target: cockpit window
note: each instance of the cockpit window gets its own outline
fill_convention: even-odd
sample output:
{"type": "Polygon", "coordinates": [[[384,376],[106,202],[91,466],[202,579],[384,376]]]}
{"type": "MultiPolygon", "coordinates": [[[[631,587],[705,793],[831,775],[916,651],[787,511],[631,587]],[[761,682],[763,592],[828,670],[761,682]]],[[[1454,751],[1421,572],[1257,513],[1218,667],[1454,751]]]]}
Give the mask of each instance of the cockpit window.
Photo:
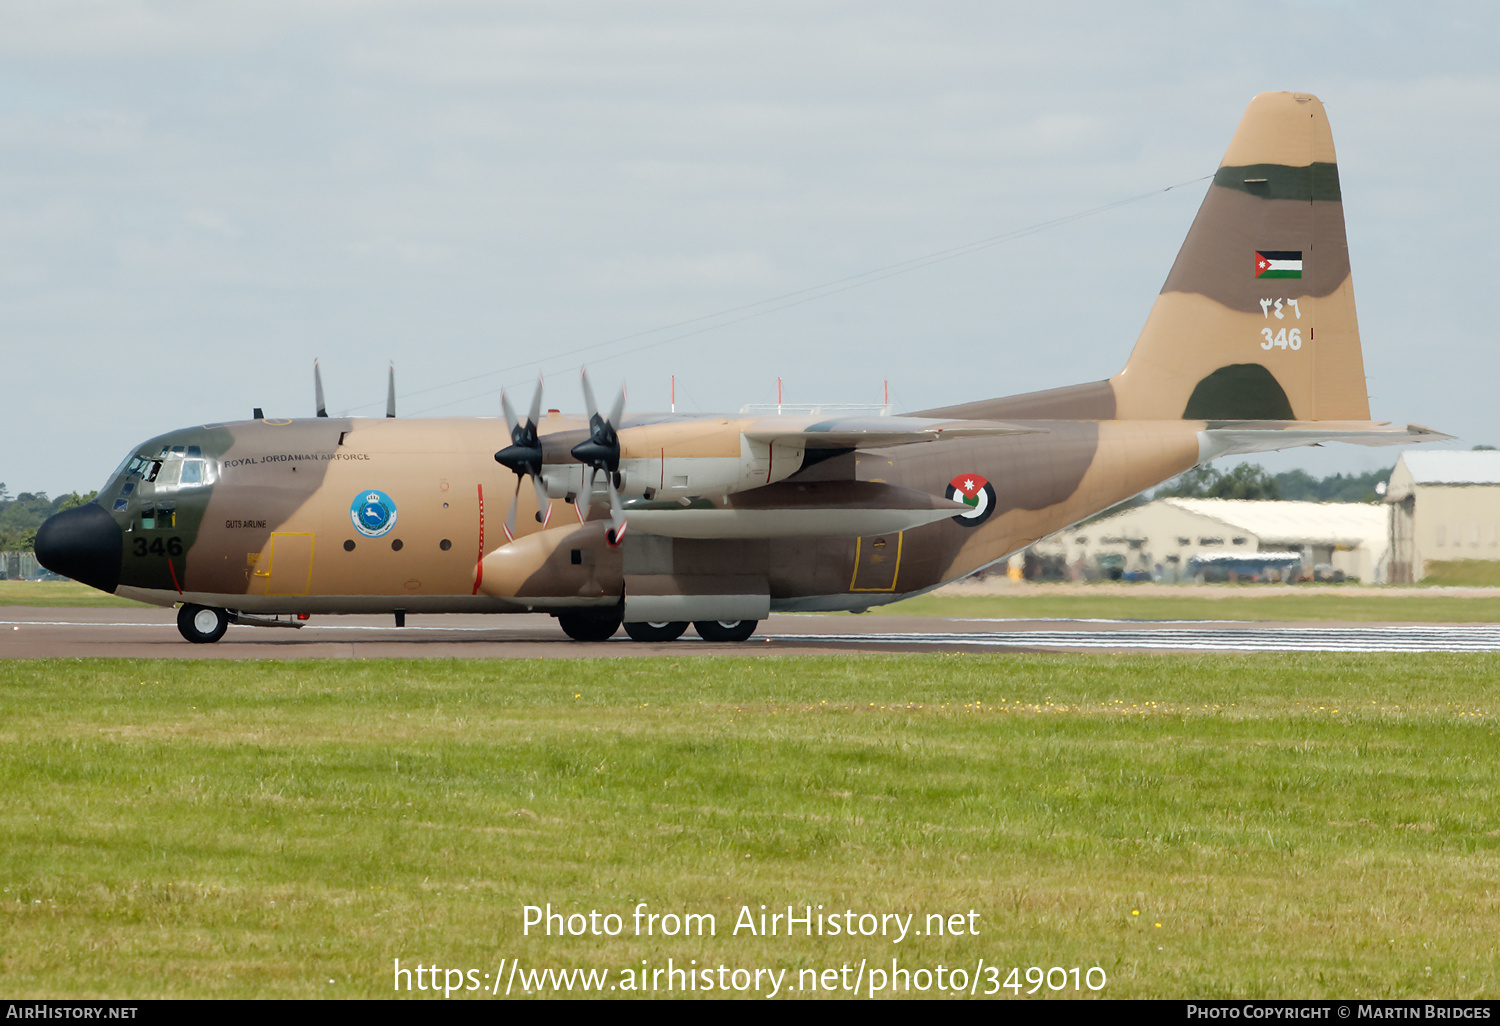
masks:
{"type": "Polygon", "coordinates": [[[116,499],[122,499],[132,494],[138,482],[155,482],[158,488],[170,489],[180,486],[212,485],[217,477],[217,461],[203,457],[201,445],[162,445],[153,456],[137,453],[127,457],[112,476],[111,481],[123,477],[116,499]]]}

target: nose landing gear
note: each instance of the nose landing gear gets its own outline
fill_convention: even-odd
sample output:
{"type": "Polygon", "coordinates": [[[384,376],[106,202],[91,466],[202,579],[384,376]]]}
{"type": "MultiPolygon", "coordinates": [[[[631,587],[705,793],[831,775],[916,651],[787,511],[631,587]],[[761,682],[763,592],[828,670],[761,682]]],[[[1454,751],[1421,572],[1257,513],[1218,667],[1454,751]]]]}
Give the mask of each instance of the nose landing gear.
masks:
{"type": "Polygon", "coordinates": [[[177,623],[179,631],[187,641],[197,644],[214,643],[221,639],[226,631],[230,621],[227,610],[206,607],[194,604],[185,604],[178,610],[177,623]]]}

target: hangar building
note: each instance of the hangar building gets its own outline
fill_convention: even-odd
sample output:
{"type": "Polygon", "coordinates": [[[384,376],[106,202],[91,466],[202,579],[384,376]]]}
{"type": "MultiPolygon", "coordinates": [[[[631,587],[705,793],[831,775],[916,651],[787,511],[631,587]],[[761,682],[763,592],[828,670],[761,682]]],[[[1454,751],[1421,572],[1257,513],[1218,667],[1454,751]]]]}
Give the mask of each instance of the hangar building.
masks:
{"type": "Polygon", "coordinates": [[[1069,578],[1125,577],[1176,582],[1214,576],[1215,568],[1250,577],[1280,579],[1311,576],[1378,582],[1386,581],[1389,543],[1388,508],[1378,504],[1248,500],[1166,498],[1054,534],[1036,543],[1030,550],[1041,565],[1059,565],[1069,578]]]}
{"type": "Polygon", "coordinates": [[[1385,498],[1391,509],[1390,532],[1391,582],[1412,583],[1425,577],[1432,562],[1481,559],[1500,560],[1500,451],[1435,451],[1410,451],[1401,455],[1390,479],[1385,498]]]}

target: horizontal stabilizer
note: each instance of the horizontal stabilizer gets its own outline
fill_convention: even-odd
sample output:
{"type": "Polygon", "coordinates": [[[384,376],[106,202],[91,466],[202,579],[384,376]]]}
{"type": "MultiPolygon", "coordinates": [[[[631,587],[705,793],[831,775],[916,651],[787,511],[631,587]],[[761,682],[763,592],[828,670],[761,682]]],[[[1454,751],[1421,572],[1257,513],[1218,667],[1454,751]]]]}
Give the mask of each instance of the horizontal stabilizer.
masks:
{"type": "Polygon", "coordinates": [[[1392,446],[1450,439],[1454,437],[1419,425],[1396,426],[1386,422],[1338,421],[1254,421],[1235,423],[1217,423],[1199,433],[1200,463],[1222,456],[1273,451],[1334,441],[1367,446],[1392,446]]]}

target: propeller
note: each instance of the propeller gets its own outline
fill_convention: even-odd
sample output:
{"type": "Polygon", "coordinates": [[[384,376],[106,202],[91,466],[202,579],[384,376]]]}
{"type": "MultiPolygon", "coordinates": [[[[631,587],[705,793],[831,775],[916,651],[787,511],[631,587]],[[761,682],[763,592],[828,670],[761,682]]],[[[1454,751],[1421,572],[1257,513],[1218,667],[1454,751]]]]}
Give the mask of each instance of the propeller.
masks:
{"type": "Polygon", "coordinates": [[[539,378],[527,419],[524,423],[516,418],[505,391],[501,391],[501,403],[506,421],[511,427],[510,433],[512,444],[496,453],[494,459],[517,475],[516,491],[511,504],[505,527],[507,538],[513,540],[517,503],[523,477],[531,476],[536,490],[538,506],[535,516],[538,522],[546,523],[545,511],[549,511],[549,500],[541,477],[544,457],[538,434],[538,427],[542,396],[542,379],[539,378]]]}
{"type": "Polygon", "coordinates": [[[572,448],[571,456],[591,468],[586,494],[591,497],[597,475],[601,472],[606,474],[612,525],[609,535],[610,545],[618,545],[623,538],[626,528],[625,515],[616,484],[621,454],[617,428],[624,411],[625,393],[622,388],[607,418],[601,416],[585,370],[580,376],[589,414],[590,438],[572,448]]]}
{"type": "Polygon", "coordinates": [[[396,418],[396,397],[394,381],[394,365],[392,360],[390,366],[388,380],[387,407],[385,416],[388,418],[396,418]]]}

